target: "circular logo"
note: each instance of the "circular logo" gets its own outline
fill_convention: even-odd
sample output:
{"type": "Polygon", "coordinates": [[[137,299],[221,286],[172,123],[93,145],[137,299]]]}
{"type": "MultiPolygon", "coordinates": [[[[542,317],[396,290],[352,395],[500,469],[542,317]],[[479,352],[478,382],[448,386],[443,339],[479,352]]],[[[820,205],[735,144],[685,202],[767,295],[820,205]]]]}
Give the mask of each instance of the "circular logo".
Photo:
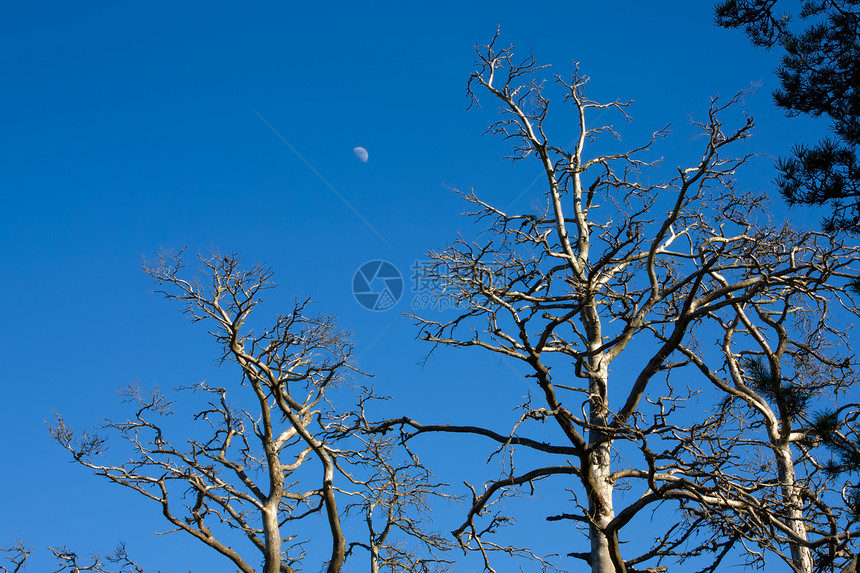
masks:
{"type": "Polygon", "coordinates": [[[353,277],[352,288],[355,299],[363,307],[372,311],[384,311],[393,307],[401,298],[404,288],[404,283],[401,273],[393,264],[382,260],[373,260],[365,263],[358,268],[353,277]]]}

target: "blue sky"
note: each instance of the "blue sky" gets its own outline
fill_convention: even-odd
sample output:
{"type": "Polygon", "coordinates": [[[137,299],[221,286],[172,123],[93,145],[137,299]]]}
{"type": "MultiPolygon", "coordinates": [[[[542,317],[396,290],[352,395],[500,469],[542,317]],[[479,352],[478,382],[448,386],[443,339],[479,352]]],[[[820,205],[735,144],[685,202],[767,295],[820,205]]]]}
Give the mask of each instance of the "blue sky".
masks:
{"type": "MultiPolygon", "coordinates": [[[[5,437],[0,546],[20,537],[33,546],[69,544],[81,553],[108,550],[122,539],[134,550],[168,554],[177,571],[207,563],[206,553],[179,536],[150,537],[161,525],[156,508],[87,475],[51,443],[43,421],[56,409],[82,427],[122,411],[115,388],[135,380],[167,387],[231,375],[215,367],[216,351],[200,327],[189,324],[174,307],[148,292],[153,286],[138,267],[162,248],[237,251],[246,262],[263,262],[275,269],[281,287],[265,308],[273,314],[295,294],[309,294],[354,335],[362,369],[375,375],[378,387],[397,396],[393,409],[438,421],[461,421],[488,389],[468,382],[490,377],[510,393],[522,392],[523,379],[496,358],[465,352],[442,352],[421,368],[428,347],[413,338],[418,332],[401,313],[410,310],[409,267],[427,252],[473,230],[451,188],[474,189],[484,198],[506,204],[540,195],[537,164],[504,162],[506,143],[481,134],[495,116],[495,102],[467,112],[466,81],[475,61],[473,44],[486,42],[501,25],[502,39],[566,75],[575,60],[592,80],[589,95],[598,100],[633,99],[632,123],[613,120],[625,143],[633,145],[670,123],[676,132],[657,149],[671,167],[691,155],[689,118],[702,117],[711,97],[759,86],[744,104],[759,125],[745,150],[760,154],[740,175],[743,187],[771,193],[772,160],[803,139],[817,137],[823,126],[800,119],[787,119],[770,104],[776,54],[752,49],[741,33],[714,28],[709,3],[612,1],[603,3],[443,2],[431,3],[259,3],[45,2],[9,4],[0,18],[0,78],[0,178],[5,314],[1,371],[0,429],[5,437]],[[407,293],[395,309],[373,314],[357,304],[350,291],[354,271],[373,258],[391,261],[406,275],[407,293]],[[352,155],[355,145],[369,150],[367,164],[352,155]]],[[[809,212],[799,212],[799,223],[815,223],[809,212]]],[[[144,562],[154,569],[160,562],[149,554],[144,562]]],[[[775,217],[787,216],[776,198],[775,217]]],[[[428,458],[445,457],[429,445],[428,458]]]]}

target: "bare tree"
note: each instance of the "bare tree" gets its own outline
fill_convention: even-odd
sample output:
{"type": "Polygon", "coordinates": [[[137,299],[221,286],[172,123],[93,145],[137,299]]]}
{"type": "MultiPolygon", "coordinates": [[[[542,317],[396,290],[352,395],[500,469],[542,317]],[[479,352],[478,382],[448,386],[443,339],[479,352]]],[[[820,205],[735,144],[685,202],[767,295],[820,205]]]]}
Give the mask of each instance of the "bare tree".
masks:
{"type": "Polygon", "coordinates": [[[6,559],[10,562],[10,566],[0,565],[0,570],[4,573],[17,573],[22,570],[29,556],[33,552],[33,548],[27,547],[21,540],[17,540],[11,547],[6,548],[0,547],[0,553],[3,553],[6,559]]]}
{"type": "Polygon", "coordinates": [[[488,437],[508,459],[505,473],[472,490],[472,504],[463,523],[453,532],[464,549],[478,551],[491,572],[495,551],[530,554],[529,548],[494,542],[491,534],[513,519],[498,502],[519,488],[539,488],[543,479],[559,478],[573,497],[569,511],[555,509],[549,521],[579,525],[586,535],[586,550],[575,550],[576,539],[565,538],[563,551],[586,562],[595,573],[667,570],[666,563],[705,558],[705,571],[714,571],[735,546],[764,541],[765,530],[779,532],[769,548],[790,547],[787,563],[803,572],[811,546],[839,541],[839,531],[815,530],[816,542],[801,532],[813,507],[827,515],[825,499],[805,497],[817,473],[792,474],[794,466],[811,459],[807,449],[792,453],[799,411],[787,405],[775,381],[804,373],[801,395],[842,390],[853,382],[849,362],[825,355],[816,336],[841,337],[825,307],[806,308],[808,301],[822,305],[858,276],[858,251],[826,236],[769,224],[760,206],[764,198],[736,190],[733,175],[748,157],[733,157],[728,149],[749,136],[754,122],[746,116],[732,129],[723,120],[742,96],[724,102],[714,98],[702,123],[699,159],[659,184],[656,162],[645,158],[663,131],[633,150],[588,155],[587,149],[599,136],[618,136],[610,126],[590,126],[590,114],[604,110],[625,115],[629,102],[598,103],[584,96],[585,76],[554,77],[578,124],[571,150],[550,141],[550,89],[537,75],[543,68],[531,57],[517,62],[511,49],[496,49],[497,38],[478,50],[479,67],[468,81],[474,102],[484,93],[500,103],[502,118],[488,130],[513,142],[513,160],[535,157],[545,177],[544,209],[534,212],[507,213],[469,192],[462,195],[473,207],[471,215],[488,226],[489,239],[457,240],[452,247],[432,253],[428,274],[459,309],[449,321],[417,317],[423,338],[436,346],[481,348],[525,365],[539,397],[530,396],[509,432],[474,426],[429,425],[405,417],[375,425],[378,433],[398,429],[404,442],[424,433],[465,433],[488,437]],[[768,451],[772,473],[746,472],[747,482],[735,484],[729,467],[738,455],[749,465],[760,452],[744,450],[750,443],[739,433],[721,442],[720,426],[739,400],[763,417],[764,438],[754,442],[768,451]],[[673,504],[679,518],[666,521],[664,532],[650,526],[651,549],[636,555],[622,550],[625,527],[673,504]],[[802,327],[773,343],[748,320],[750,313],[779,337],[784,321],[813,317],[825,321],[821,327],[802,327]],[[701,342],[719,334],[730,342],[715,354],[728,362],[730,379],[706,365],[711,358],[701,342]],[[721,516],[741,516],[747,527],[728,526],[712,538],[702,532],[720,523],[721,516]],[[745,395],[757,367],[768,368],[772,381],[745,395]],[[789,359],[796,361],[792,370],[780,364],[789,359]],[[751,515],[761,522],[751,531],[751,515]]]}
{"type": "MultiPolygon", "coordinates": [[[[61,573],[65,572],[76,573],[90,571],[97,573],[143,573],[143,569],[128,556],[125,545],[120,543],[113,552],[103,557],[93,554],[89,558],[89,562],[82,561],[78,554],[66,547],[47,547],[58,563],[59,567],[53,573],[61,573]],[[104,561],[120,568],[115,571],[108,569],[104,561]]],[[[30,555],[34,552],[34,548],[26,547],[23,542],[19,540],[10,548],[0,548],[0,552],[6,554],[6,558],[11,562],[11,569],[0,564],[0,570],[4,573],[16,573],[23,570],[30,555]]]]}
{"type": "Polygon", "coordinates": [[[447,570],[452,561],[435,555],[434,551],[444,554],[453,544],[439,534],[424,533],[421,517],[430,515],[430,498],[451,498],[440,491],[441,484],[432,483],[430,474],[421,464],[416,455],[398,456],[399,449],[393,439],[380,439],[372,435],[362,440],[364,447],[352,453],[367,465],[370,471],[368,477],[358,484],[364,486],[356,491],[343,492],[354,500],[347,507],[347,512],[363,516],[367,532],[366,541],[352,541],[348,553],[361,548],[370,554],[370,573],[377,573],[386,568],[394,571],[414,571],[424,573],[447,570]],[[391,543],[398,533],[402,534],[399,542],[391,543]],[[427,548],[431,552],[425,555],[427,548]]]}
{"type": "MultiPolygon", "coordinates": [[[[102,477],[131,489],[159,504],[173,531],[183,531],[228,558],[240,572],[290,573],[307,560],[308,529],[322,518],[329,535],[315,536],[314,542],[328,554],[324,569],[332,573],[342,570],[350,545],[344,532],[345,512],[338,499],[359,496],[397,499],[407,514],[410,503],[422,504],[420,498],[437,487],[417,461],[406,467],[392,466],[384,448],[340,449],[350,438],[341,421],[350,413],[334,406],[347,398],[349,405],[358,397],[346,378],[357,371],[352,362],[350,341],[329,316],[309,314],[309,301],[297,301],[289,314],[278,316],[273,326],[254,331],[250,317],[266,290],[274,287],[271,270],[258,266],[243,270],[236,255],[202,257],[203,273],[197,278],[185,278],[181,254],[162,254],[155,263],[143,267],[159,284],[166,299],[179,301],[193,321],[208,323],[211,335],[221,348],[221,362],[237,365],[240,377],[230,389],[201,383],[184,389],[206,398],[193,414],[198,430],[182,443],[171,438],[174,402],[158,390],[146,394],[135,386],[125,392],[136,411],[131,420],[105,423],[100,432],[75,435],[60,416],[50,430],[55,439],[71,453],[76,461],[102,477]],[[103,433],[119,435],[133,452],[129,460],[119,465],[101,463],[106,441],[103,433]],[[389,480],[367,472],[371,466],[374,472],[393,473],[389,480]],[[236,547],[242,538],[251,553],[236,547]],[[404,485],[411,489],[389,492],[404,485]]],[[[412,543],[413,550],[390,562],[380,562],[377,569],[422,571],[423,548],[439,548],[436,535],[428,534],[407,518],[412,525],[376,541],[376,554],[402,543],[412,543]]],[[[58,557],[74,555],[63,549],[54,552],[58,557]]],[[[369,520],[374,506],[367,506],[369,520]]]]}
{"type": "Polygon", "coordinates": [[[104,559],[114,566],[119,566],[118,570],[114,571],[107,569],[105,564],[99,556],[95,554],[91,555],[88,563],[84,563],[76,553],[64,546],[56,548],[52,547],[48,548],[60,565],[60,569],[56,569],[54,573],[77,573],[90,571],[96,573],[143,573],[143,569],[136,563],[129,558],[124,544],[120,544],[111,555],[107,555],[104,559]]]}
{"type": "MultiPolygon", "coordinates": [[[[857,535],[858,514],[851,501],[841,493],[845,486],[831,470],[823,440],[821,414],[814,407],[835,404],[857,383],[846,329],[836,329],[837,318],[832,305],[854,317],[858,314],[853,298],[834,278],[845,273],[855,257],[847,256],[828,265],[831,275],[786,279],[753,297],[707,317],[716,323],[718,354],[680,344],[678,348],[725,396],[715,417],[697,434],[697,441],[683,446],[709,473],[724,499],[733,500],[738,510],[731,513],[719,512],[719,529],[782,557],[793,571],[834,570],[835,563],[851,556],[846,550],[850,538],[857,535]]],[[[800,236],[807,246],[804,253],[798,250],[793,254],[816,260],[835,244],[824,238],[816,253],[814,237],[800,236]]],[[[759,259],[775,258],[785,245],[761,245],[759,259]]],[[[853,407],[846,405],[827,416],[832,422],[851,422],[838,415],[853,407]]],[[[764,554],[750,550],[751,561],[764,566],[764,554]]],[[[830,444],[839,437],[832,427],[825,438],[830,444]]]]}

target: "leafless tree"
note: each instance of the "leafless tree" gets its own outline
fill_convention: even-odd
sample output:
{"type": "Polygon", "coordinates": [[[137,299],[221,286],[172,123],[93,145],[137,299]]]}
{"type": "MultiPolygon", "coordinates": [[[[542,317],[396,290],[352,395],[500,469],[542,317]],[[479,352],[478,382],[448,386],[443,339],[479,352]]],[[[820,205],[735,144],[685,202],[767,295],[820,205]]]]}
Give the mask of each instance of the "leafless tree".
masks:
{"type": "MultiPolygon", "coordinates": [[[[858,532],[857,505],[844,495],[846,484],[839,480],[822,441],[833,443],[841,435],[835,426],[852,427],[854,406],[848,403],[823,417],[829,420],[825,435],[821,413],[814,408],[838,403],[856,384],[847,330],[835,328],[837,313],[829,307],[834,303],[856,318],[857,312],[852,295],[831,278],[805,275],[802,280],[784,280],[746,301],[740,302],[707,317],[716,323],[718,354],[680,344],[678,350],[726,396],[715,416],[703,426],[696,442],[684,445],[701,466],[707,468],[723,499],[734,500],[739,510],[730,513],[718,512],[721,530],[780,556],[797,573],[836,569],[836,562],[851,557],[846,545],[858,532]]],[[[757,256],[764,259],[774,257],[784,246],[762,245],[757,256]]],[[[846,270],[848,257],[828,265],[837,276],[846,270]]],[[[764,565],[763,552],[749,551],[751,562],[764,565]]],[[[814,254],[813,260],[834,246],[826,240],[822,251],[814,254]]],[[[845,447],[857,447],[843,436],[845,447]]],[[[807,246],[815,242],[804,236],[807,246]]]]}
{"type": "MultiPolygon", "coordinates": [[[[81,464],[102,477],[133,490],[159,504],[173,531],[183,531],[226,557],[240,572],[294,572],[307,558],[308,531],[318,516],[324,520],[329,535],[315,535],[314,543],[329,554],[324,568],[331,573],[341,571],[350,549],[344,526],[346,515],[340,500],[364,499],[397,500],[396,533],[375,538],[373,550],[377,556],[410,542],[411,551],[397,553],[398,558],[375,563],[376,570],[425,571],[425,548],[441,548],[436,536],[425,532],[407,513],[437,487],[417,461],[408,466],[393,466],[386,448],[343,448],[355,442],[342,426],[349,413],[334,406],[347,400],[351,408],[356,398],[367,399],[373,395],[356,391],[347,378],[355,372],[349,340],[330,317],[310,314],[308,300],[297,301],[290,313],[279,316],[270,328],[252,329],[251,316],[266,290],[274,287],[271,270],[260,266],[244,269],[235,255],[201,257],[204,272],[196,278],[186,278],[181,254],[163,253],[155,263],[144,265],[167,299],[180,302],[193,321],[206,323],[221,349],[221,362],[238,366],[239,379],[229,388],[200,383],[184,389],[205,398],[192,414],[198,429],[181,443],[172,438],[174,401],[158,390],[148,393],[135,386],[125,392],[137,412],[128,421],[104,423],[100,432],[76,435],[59,415],[50,433],[81,464]],[[106,434],[118,435],[131,450],[131,458],[121,465],[102,463],[106,434]]],[[[372,520],[375,502],[366,506],[368,520],[372,520]]],[[[58,557],[74,555],[63,549],[54,552],[58,557]]]]}
{"type": "Polygon", "coordinates": [[[761,543],[765,549],[787,551],[786,562],[797,571],[806,571],[810,549],[847,539],[831,527],[828,501],[813,485],[826,485],[816,470],[794,474],[797,464],[816,464],[808,446],[799,446],[800,409],[786,403],[785,379],[798,375],[798,397],[842,392],[854,382],[850,360],[824,352],[825,346],[843,340],[827,301],[839,301],[853,313],[853,300],[841,291],[858,277],[858,250],[823,235],[770,224],[761,209],[762,197],[737,190],[734,171],[749,159],[729,151],[750,135],[754,121],[745,115],[734,128],[724,119],[742,99],[713,100],[700,128],[698,159],[658,184],[659,165],[646,157],[663,132],[630,151],[611,152],[612,126],[590,126],[591,113],[616,112],[626,120],[629,102],[598,103],[585,97],[586,78],[577,72],[548,85],[538,77],[544,68],[531,57],[515,61],[512,50],[496,48],[497,38],[478,50],[479,66],[468,82],[473,101],[485,93],[501,104],[501,117],[488,131],[513,142],[513,160],[536,159],[545,179],[544,206],[534,212],[509,213],[469,192],[462,195],[488,233],[431,254],[428,276],[458,307],[449,321],[416,316],[423,338],[436,346],[483,348],[526,366],[538,397],[529,396],[511,430],[423,423],[406,417],[375,425],[376,432],[399,431],[404,442],[425,433],[467,433],[489,438],[508,459],[505,473],[472,490],[472,504],[463,523],[454,532],[463,548],[483,554],[486,569],[493,572],[494,551],[530,554],[529,548],[494,542],[491,534],[512,520],[499,501],[518,488],[539,488],[547,478],[561,479],[573,497],[569,511],[554,509],[549,521],[579,525],[586,535],[586,550],[574,550],[577,540],[565,537],[563,551],[586,562],[595,573],[666,571],[669,564],[701,557],[712,572],[731,551],[761,543]],[[570,149],[551,141],[549,92],[555,85],[572,108],[576,127],[570,149]],[[657,521],[646,529],[652,548],[636,556],[622,550],[625,527],[670,506],[679,518],[657,521]],[[734,471],[764,455],[767,469],[734,471]],[[736,412],[750,407],[759,418],[754,423],[736,412]],[[754,388],[749,379],[767,372],[769,380],[754,388]],[[733,423],[723,435],[720,428],[734,412],[733,423]],[[802,527],[814,523],[823,526],[805,535],[802,527]],[[704,343],[720,337],[716,353],[704,343]],[[764,437],[745,437],[750,425],[764,437]],[[778,533],[770,542],[764,536],[769,530],[778,533]],[[600,153],[587,152],[593,142],[600,153]]]}
{"type": "Polygon", "coordinates": [[[129,558],[124,544],[120,544],[112,554],[107,555],[104,559],[114,566],[120,567],[116,570],[107,569],[105,564],[98,555],[91,555],[88,563],[84,563],[76,553],[64,546],[56,548],[52,547],[48,548],[60,565],[60,569],[56,569],[54,573],[77,573],[90,571],[96,573],[143,573],[143,569],[136,563],[129,558]]]}
{"type": "Polygon", "coordinates": [[[10,566],[0,565],[0,570],[4,573],[17,573],[22,570],[29,556],[33,552],[33,548],[27,547],[21,540],[17,540],[11,547],[6,548],[0,547],[0,553],[3,553],[5,558],[10,562],[10,566]]]}
{"type": "Polygon", "coordinates": [[[347,493],[353,500],[347,507],[347,513],[363,516],[367,532],[366,541],[352,541],[348,554],[360,548],[370,554],[370,573],[376,573],[387,568],[393,571],[414,571],[425,573],[447,570],[452,561],[433,554],[434,550],[442,554],[453,546],[451,542],[441,535],[424,533],[421,518],[429,516],[431,509],[429,504],[430,498],[451,498],[440,491],[441,485],[433,483],[429,473],[418,460],[417,456],[403,455],[392,438],[380,439],[371,434],[362,438],[363,448],[353,452],[354,459],[362,459],[369,469],[367,478],[358,484],[364,487],[347,493]],[[402,533],[400,542],[390,542],[398,533],[402,533]],[[432,550],[429,554],[421,555],[427,549],[432,550]],[[421,540],[419,545],[413,540],[421,540]]]}
{"type": "MultiPolygon", "coordinates": [[[[143,573],[143,569],[128,556],[125,545],[120,543],[113,552],[103,557],[93,554],[89,558],[88,562],[80,558],[78,554],[66,547],[47,547],[58,563],[59,567],[53,573],[61,573],[65,572],[76,573],[90,571],[97,573],[143,573]],[[114,571],[108,568],[104,561],[120,568],[114,571]]],[[[10,548],[0,548],[0,552],[6,554],[6,558],[12,563],[11,568],[0,565],[0,571],[7,573],[15,573],[23,570],[30,555],[34,552],[34,548],[26,547],[23,542],[19,540],[10,548]]]]}

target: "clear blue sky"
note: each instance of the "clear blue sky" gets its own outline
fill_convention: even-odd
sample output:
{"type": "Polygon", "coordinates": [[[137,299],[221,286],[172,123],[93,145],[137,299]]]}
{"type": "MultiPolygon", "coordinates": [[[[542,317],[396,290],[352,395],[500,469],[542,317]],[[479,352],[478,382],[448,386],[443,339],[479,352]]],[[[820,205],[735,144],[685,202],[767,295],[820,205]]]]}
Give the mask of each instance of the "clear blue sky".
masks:
{"type": "MultiPolygon", "coordinates": [[[[309,294],[354,333],[361,367],[374,375],[381,390],[398,395],[394,411],[436,421],[463,421],[488,389],[468,382],[491,379],[504,392],[523,394],[523,379],[495,358],[466,352],[440,354],[423,369],[418,365],[429,348],[414,339],[417,330],[400,313],[409,310],[409,266],[431,248],[442,247],[472,225],[458,215],[466,208],[448,189],[472,187],[486,199],[509,203],[540,175],[537,164],[503,162],[507,144],[481,134],[495,115],[495,102],[467,112],[466,81],[475,61],[473,44],[489,40],[500,24],[503,39],[565,74],[575,60],[592,79],[590,96],[599,100],[634,99],[633,123],[613,122],[631,146],[669,123],[679,131],[658,149],[670,167],[690,155],[689,117],[702,117],[711,95],[729,96],[756,83],[760,88],[745,104],[759,125],[746,150],[764,155],[740,174],[744,187],[769,191],[773,160],[817,125],[786,119],[770,103],[776,55],[751,48],[741,33],[714,28],[708,1],[628,2],[594,2],[276,3],[30,2],[6,4],[0,19],[0,170],[3,301],[0,431],[4,435],[0,546],[20,537],[33,546],[70,544],[77,552],[108,551],[121,539],[150,566],[226,570],[226,564],[182,536],[153,538],[150,532],[163,528],[157,508],[88,475],[51,442],[43,421],[56,409],[79,427],[122,412],[115,388],[135,380],[168,388],[202,379],[229,381],[232,373],[215,368],[216,351],[201,328],[187,323],[175,307],[148,293],[152,285],[138,266],[162,248],[238,251],[247,262],[264,262],[275,269],[281,288],[265,309],[273,313],[294,294],[309,294]],[[379,314],[357,305],[349,289],[356,267],[371,259],[388,259],[406,274],[407,291],[397,308],[379,314]],[[355,145],[369,150],[367,164],[352,155],[355,145]]],[[[520,200],[527,203],[540,192],[539,184],[520,200]]],[[[427,458],[445,454],[428,446],[427,458]]]]}

